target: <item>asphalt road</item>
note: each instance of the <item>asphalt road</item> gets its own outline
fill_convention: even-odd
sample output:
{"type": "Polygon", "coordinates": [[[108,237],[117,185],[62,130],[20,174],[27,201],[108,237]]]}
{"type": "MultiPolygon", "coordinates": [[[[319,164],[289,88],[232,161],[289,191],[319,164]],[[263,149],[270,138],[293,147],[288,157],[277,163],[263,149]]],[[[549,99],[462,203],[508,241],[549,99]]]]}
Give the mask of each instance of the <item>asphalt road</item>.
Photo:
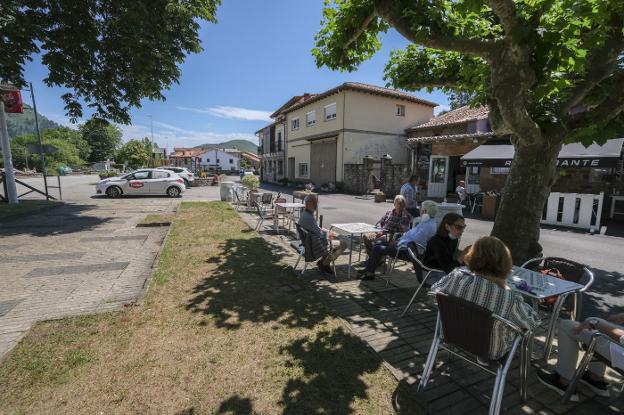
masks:
{"type": "MultiPolygon", "coordinates": [[[[563,229],[542,228],[540,241],[547,256],[557,256],[571,259],[589,266],[595,275],[596,281],[585,297],[583,314],[603,315],[610,312],[624,312],[624,237],[585,233],[563,229]]],[[[365,200],[351,195],[337,194],[327,194],[320,197],[319,211],[323,218],[323,224],[327,227],[333,223],[362,222],[374,223],[391,207],[391,203],[375,203],[371,200],[365,200]]],[[[61,177],[63,200],[74,202],[94,201],[103,197],[95,195],[94,185],[98,179],[96,175],[90,176],[67,176],[61,177]]],[[[467,228],[462,239],[462,246],[469,245],[479,237],[490,233],[493,222],[467,217],[467,228]]],[[[189,188],[179,200],[215,200],[219,198],[219,190],[217,186],[189,188]]],[[[270,185],[262,185],[266,189],[290,195],[291,190],[270,185]]],[[[36,187],[42,187],[42,178],[27,178],[26,182],[36,187]]],[[[146,196],[139,199],[160,199],[156,196],[146,196]]],[[[18,188],[18,193],[22,192],[25,188],[18,188]]],[[[53,188],[52,195],[56,194],[57,190],[53,188]]],[[[238,177],[231,177],[233,181],[238,177]]]]}

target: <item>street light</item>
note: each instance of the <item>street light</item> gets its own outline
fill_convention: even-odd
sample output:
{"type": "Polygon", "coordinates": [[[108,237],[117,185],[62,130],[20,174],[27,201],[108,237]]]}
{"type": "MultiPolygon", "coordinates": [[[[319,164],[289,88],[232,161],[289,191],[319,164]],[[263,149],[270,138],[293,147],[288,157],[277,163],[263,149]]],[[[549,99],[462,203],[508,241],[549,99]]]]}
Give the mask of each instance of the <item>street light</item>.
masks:
{"type": "Polygon", "coordinates": [[[151,143],[149,155],[149,163],[150,167],[153,167],[153,148],[154,144],[153,131],[153,116],[148,114],[147,117],[151,118],[150,119],[150,120],[151,142],[149,143],[151,143]]]}

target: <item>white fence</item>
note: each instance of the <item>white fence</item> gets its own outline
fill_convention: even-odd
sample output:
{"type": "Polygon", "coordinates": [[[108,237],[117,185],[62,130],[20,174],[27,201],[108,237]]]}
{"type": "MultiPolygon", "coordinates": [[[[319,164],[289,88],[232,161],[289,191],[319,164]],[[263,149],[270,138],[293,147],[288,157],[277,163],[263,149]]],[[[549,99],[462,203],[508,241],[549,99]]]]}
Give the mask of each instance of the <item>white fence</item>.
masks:
{"type": "Polygon", "coordinates": [[[600,229],[600,223],[604,194],[602,191],[599,195],[593,194],[559,193],[554,192],[549,194],[549,197],[543,213],[541,223],[545,224],[571,227],[585,229],[592,231],[600,229]]]}

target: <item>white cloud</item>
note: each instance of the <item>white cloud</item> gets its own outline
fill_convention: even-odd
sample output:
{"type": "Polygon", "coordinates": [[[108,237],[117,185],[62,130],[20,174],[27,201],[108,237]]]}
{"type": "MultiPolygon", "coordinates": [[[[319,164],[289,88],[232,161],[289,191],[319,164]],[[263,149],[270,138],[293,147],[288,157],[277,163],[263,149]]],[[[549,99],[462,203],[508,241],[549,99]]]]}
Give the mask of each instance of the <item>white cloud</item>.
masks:
{"type": "Polygon", "coordinates": [[[251,121],[265,121],[270,122],[271,120],[270,116],[271,112],[267,111],[255,110],[237,107],[219,106],[208,108],[198,108],[178,106],[176,108],[179,110],[211,115],[222,118],[246,120],[251,121]]]}
{"type": "Polygon", "coordinates": [[[438,105],[434,110],[434,115],[436,115],[436,116],[440,113],[446,111],[450,111],[451,109],[449,105],[438,105]]]}
{"type": "MultiPolygon", "coordinates": [[[[191,147],[206,143],[213,144],[236,139],[244,139],[257,144],[257,137],[252,134],[236,132],[230,133],[218,133],[207,131],[203,131],[189,130],[165,123],[154,121],[154,131],[153,133],[154,141],[162,147],[167,146],[170,150],[174,147],[191,147]]],[[[146,137],[151,137],[151,131],[149,125],[134,124],[132,125],[118,125],[122,132],[124,141],[146,137]]]]}

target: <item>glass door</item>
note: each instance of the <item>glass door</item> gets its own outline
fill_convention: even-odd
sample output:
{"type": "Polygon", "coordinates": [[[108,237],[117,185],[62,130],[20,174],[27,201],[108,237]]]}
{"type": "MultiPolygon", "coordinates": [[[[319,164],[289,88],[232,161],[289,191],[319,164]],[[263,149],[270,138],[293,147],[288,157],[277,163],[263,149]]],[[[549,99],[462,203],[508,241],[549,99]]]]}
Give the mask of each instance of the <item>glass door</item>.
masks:
{"type": "Polygon", "coordinates": [[[432,155],[430,158],[429,179],[427,196],[430,197],[444,198],[447,193],[449,159],[448,156],[438,156],[432,155]]]}

